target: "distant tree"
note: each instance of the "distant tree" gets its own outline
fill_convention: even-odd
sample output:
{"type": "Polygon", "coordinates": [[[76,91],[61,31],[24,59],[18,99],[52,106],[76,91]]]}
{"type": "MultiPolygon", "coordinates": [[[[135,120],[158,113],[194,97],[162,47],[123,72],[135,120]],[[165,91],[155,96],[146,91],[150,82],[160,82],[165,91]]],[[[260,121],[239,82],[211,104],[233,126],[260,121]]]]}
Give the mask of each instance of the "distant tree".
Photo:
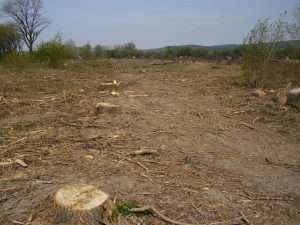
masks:
{"type": "Polygon", "coordinates": [[[193,57],[204,58],[208,57],[209,51],[207,48],[197,48],[192,50],[192,55],[193,57]]]}
{"type": "Polygon", "coordinates": [[[18,52],[21,48],[21,37],[19,32],[18,31],[18,30],[14,24],[9,23],[7,24],[0,24],[0,57],[4,56],[12,52],[18,52]]]}
{"type": "Polygon", "coordinates": [[[96,45],[94,48],[94,53],[97,58],[105,57],[104,56],[104,47],[103,47],[100,45],[96,45]]]}
{"type": "Polygon", "coordinates": [[[85,59],[89,59],[93,57],[93,49],[90,43],[89,42],[83,46],[79,48],[79,53],[80,57],[84,58],[85,59]]]}
{"type": "Polygon", "coordinates": [[[175,49],[171,47],[167,47],[164,53],[164,57],[169,58],[173,58],[177,57],[177,54],[175,49]]]}
{"type": "Polygon", "coordinates": [[[69,59],[71,59],[78,58],[79,52],[77,47],[75,43],[72,39],[65,41],[64,44],[65,57],[69,59]]]}
{"type": "Polygon", "coordinates": [[[50,22],[44,15],[43,10],[44,8],[41,0],[6,0],[3,5],[1,11],[6,15],[12,19],[18,28],[21,34],[22,39],[28,48],[30,53],[34,52],[33,51],[33,46],[35,42],[41,33],[43,31],[47,28],[50,22]]]}
{"type": "Polygon", "coordinates": [[[121,51],[121,55],[123,58],[127,58],[131,57],[136,56],[137,52],[137,49],[135,44],[133,43],[127,43],[123,45],[121,45],[119,50],[121,51]]]}

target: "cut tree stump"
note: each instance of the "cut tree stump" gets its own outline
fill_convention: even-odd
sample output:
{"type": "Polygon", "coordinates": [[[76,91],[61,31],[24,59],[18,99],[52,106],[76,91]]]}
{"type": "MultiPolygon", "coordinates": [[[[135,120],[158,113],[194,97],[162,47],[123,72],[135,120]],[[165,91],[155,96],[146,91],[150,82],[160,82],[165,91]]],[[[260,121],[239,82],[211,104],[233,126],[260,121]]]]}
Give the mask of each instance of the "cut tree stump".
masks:
{"type": "Polygon", "coordinates": [[[98,113],[115,113],[119,111],[120,110],[120,106],[119,105],[115,105],[110,103],[101,102],[97,104],[96,107],[98,113]]]}
{"type": "Polygon", "coordinates": [[[295,107],[299,109],[300,109],[300,88],[295,88],[293,89],[292,89],[288,92],[287,97],[287,104],[295,107]]]}
{"type": "Polygon", "coordinates": [[[56,192],[54,201],[55,205],[55,222],[60,223],[69,223],[73,225],[87,225],[112,224],[112,218],[113,204],[111,200],[109,199],[109,195],[97,189],[93,186],[89,185],[70,185],[61,189],[56,192]]]}

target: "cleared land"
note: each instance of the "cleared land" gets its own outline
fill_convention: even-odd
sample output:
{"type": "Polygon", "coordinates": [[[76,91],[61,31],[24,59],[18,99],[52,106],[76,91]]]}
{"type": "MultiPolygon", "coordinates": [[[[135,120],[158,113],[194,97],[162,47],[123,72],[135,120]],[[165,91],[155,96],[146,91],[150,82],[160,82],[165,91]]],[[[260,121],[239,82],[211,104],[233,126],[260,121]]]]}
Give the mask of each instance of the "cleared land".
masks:
{"type": "MultiPolygon", "coordinates": [[[[55,191],[67,184],[84,183],[93,185],[110,194],[119,203],[134,203],[139,206],[153,205],[162,213],[173,219],[193,224],[297,225],[300,220],[300,113],[292,108],[282,109],[276,99],[279,90],[260,98],[252,95],[252,90],[242,85],[240,65],[218,65],[206,62],[190,62],[161,65],[149,60],[106,60],[108,61],[71,62],[62,70],[51,70],[35,68],[26,68],[19,71],[0,68],[0,158],[0,225],[18,224],[47,225],[54,224],[51,208],[55,191]],[[99,112],[95,105],[102,102],[109,103],[120,108],[112,111],[99,112]],[[118,85],[104,86],[100,83],[113,82],[118,85]],[[140,150],[147,150],[151,154],[141,154],[140,150]]],[[[119,217],[120,224],[166,224],[160,219],[152,215],[139,216],[119,217]]]]}

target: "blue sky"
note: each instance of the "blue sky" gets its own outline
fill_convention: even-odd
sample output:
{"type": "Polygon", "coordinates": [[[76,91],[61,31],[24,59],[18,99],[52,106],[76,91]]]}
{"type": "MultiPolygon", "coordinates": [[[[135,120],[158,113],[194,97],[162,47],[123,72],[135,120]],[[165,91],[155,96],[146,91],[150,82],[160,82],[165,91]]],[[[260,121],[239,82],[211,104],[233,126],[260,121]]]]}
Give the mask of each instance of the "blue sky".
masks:
{"type": "Polygon", "coordinates": [[[42,35],[40,40],[45,40],[51,38],[55,33],[60,32],[64,39],[72,39],[78,44],[83,44],[89,41],[93,44],[113,45],[128,42],[135,42],[139,48],[148,48],[159,47],[168,45],[189,44],[214,45],[218,44],[241,43],[249,30],[253,27],[257,20],[265,17],[276,18],[285,10],[292,11],[298,1],[296,0],[44,0],[45,7],[48,15],[52,22],[51,26],[42,35]]]}

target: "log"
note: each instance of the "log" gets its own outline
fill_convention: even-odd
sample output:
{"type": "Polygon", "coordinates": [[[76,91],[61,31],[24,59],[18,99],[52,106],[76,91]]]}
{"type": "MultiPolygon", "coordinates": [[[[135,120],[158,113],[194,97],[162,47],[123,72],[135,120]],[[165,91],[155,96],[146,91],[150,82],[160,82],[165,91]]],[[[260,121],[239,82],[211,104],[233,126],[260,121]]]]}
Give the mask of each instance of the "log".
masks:
{"type": "Polygon", "coordinates": [[[120,87],[120,82],[118,82],[115,80],[111,82],[104,82],[100,84],[99,90],[102,91],[111,90],[115,90],[115,91],[119,89],[120,87]]]}
{"type": "Polygon", "coordinates": [[[63,187],[56,192],[54,201],[55,211],[55,223],[69,223],[73,225],[87,225],[112,224],[112,219],[113,204],[111,200],[109,199],[109,195],[97,189],[93,186],[89,185],[71,185],[63,187]]]}
{"type": "Polygon", "coordinates": [[[115,113],[119,111],[120,107],[119,105],[115,105],[110,103],[102,102],[101,102],[96,105],[97,112],[102,114],[103,113],[115,113]]]}

